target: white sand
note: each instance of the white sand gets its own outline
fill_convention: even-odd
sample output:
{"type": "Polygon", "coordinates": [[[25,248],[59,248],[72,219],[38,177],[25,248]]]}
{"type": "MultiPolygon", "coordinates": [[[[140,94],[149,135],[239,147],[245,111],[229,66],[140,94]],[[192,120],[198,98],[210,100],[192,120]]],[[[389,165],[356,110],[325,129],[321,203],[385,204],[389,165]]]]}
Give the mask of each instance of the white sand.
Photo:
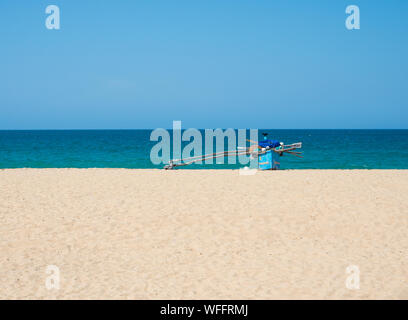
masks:
{"type": "Polygon", "coordinates": [[[215,170],[180,170],[174,171],[107,169],[20,169],[16,170],[0,170],[0,298],[90,299],[110,298],[143,299],[278,299],[284,298],[353,299],[381,298],[390,299],[408,298],[408,170],[312,170],[260,172],[252,176],[239,175],[239,171],[215,170]],[[60,270],[60,289],[46,290],[46,265],[57,265],[60,270]],[[350,265],[358,265],[360,272],[360,290],[346,289],[346,268],[350,265]]]}

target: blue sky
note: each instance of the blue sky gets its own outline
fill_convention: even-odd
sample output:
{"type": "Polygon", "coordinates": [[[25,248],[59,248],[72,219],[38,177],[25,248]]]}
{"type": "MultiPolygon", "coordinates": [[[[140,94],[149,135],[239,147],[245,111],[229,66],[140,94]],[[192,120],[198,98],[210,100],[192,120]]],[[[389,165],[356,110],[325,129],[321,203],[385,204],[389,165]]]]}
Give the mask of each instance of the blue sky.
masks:
{"type": "Polygon", "coordinates": [[[216,128],[408,128],[408,0],[377,1],[213,0],[151,0],[123,1],[57,0],[2,0],[0,6],[0,129],[106,129],[171,127],[173,120],[183,120],[183,127],[216,128]],[[61,30],[48,30],[45,26],[45,7],[51,4],[58,5],[61,11],[61,30]],[[361,29],[349,31],[345,28],[346,8],[350,3],[360,7],[361,29]]]}

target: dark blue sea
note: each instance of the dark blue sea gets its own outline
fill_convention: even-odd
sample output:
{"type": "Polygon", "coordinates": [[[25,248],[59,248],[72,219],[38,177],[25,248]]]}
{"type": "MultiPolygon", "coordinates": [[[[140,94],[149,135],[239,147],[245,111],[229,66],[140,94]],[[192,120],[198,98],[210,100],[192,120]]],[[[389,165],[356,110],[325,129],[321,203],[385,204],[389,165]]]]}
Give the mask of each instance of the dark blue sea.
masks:
{"type": "MultiPolygon", "coordinates": [[[[158,142],[150,141],[150,130],[45,130],[43,131],[0,131],[0,168],[154,168],[162,168],[164,165],[154,165],[150,159],[151,148],[158,142]]],[[[281,161],[281,169],[408,169],[408,130],[259,130],[260,140],[262,132],[267,132],[270,139],[275,139],[286,143],[303,142],[303,160],[290,155],[285,155],[281,161]]],[[[214,168],[227,168],[236,169],[244,166],[238,164],[195,165],[181,168],[203,169],[214,168]]]]}

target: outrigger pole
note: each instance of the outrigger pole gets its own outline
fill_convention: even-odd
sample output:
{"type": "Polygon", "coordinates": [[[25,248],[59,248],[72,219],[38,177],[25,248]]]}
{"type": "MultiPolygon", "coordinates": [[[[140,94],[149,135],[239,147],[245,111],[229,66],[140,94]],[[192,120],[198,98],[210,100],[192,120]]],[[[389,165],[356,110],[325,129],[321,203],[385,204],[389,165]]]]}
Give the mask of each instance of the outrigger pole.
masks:
{"type": "Polygon", "coordinates": [[[216,158],[232,156],[247,155],[249,154],[247,150],[249,149],[244,150],[226,151],[222,152],[207,154],[199,156],[190,157],[182,159],[174,159],[169,161],[169,162],[170,163],[163,168],[167,170],[179,166],[184,166],[192,164],[196,162],[203,161],[216,158]]]}

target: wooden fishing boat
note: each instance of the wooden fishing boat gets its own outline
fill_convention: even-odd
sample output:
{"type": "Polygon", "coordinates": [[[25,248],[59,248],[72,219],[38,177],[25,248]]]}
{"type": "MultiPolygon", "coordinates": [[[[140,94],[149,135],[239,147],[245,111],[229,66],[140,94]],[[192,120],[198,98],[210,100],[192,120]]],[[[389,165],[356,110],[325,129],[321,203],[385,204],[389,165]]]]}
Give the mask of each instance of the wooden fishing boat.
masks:
{"type": "Polygon", "coordinates": [[[261,170],[275,170],[280,169],[280,162],[279,157],[285,154],[290,154],[302,158],[301,153],[295,150],[302,148],[302,143],[300,142],[287,145],[276,140],[269,140],[266,133],[264,133],[264,140],[258,142],[247,139],[252,145],[248,147],[239,148],[235,150],[226,151],[195,156],[182,159],[172,159],[163,169],[168,170],[182,166],[186,166],[194,163],[216,158],[233,156],[248,155],[254,158],[258,157],[258,168],[261,170]]]}

